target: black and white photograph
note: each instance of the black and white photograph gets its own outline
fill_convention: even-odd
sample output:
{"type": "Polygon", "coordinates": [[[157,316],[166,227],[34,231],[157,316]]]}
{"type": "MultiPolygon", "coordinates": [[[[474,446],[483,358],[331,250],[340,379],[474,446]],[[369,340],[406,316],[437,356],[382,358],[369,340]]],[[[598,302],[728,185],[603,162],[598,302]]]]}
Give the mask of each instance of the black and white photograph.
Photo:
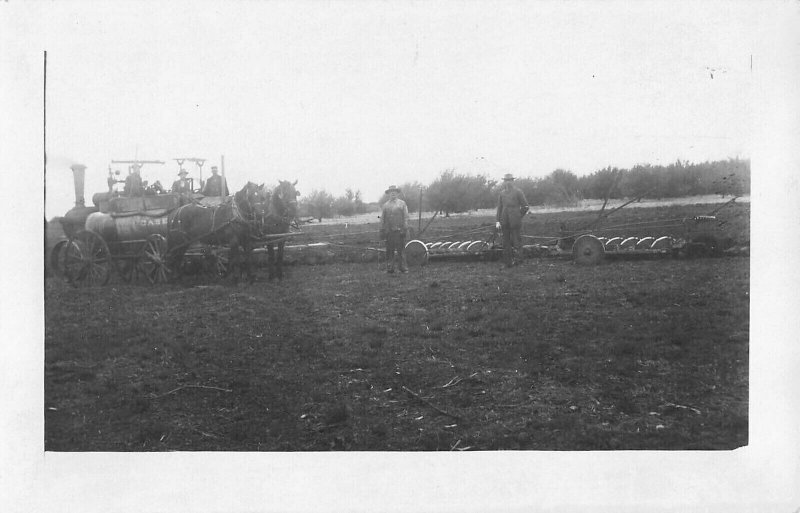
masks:
{"type": "Polygon", "coordinates": [[[10,230],[2,307],[10,351],[1,374],[11,398],[4,426],[10,511],[798,511],[797,339],[797,170],[800,3],[787,2],[415,2],[334,2],[6,2],[1,5],[5,101],[13,114],[3,122],[10,230]]]}

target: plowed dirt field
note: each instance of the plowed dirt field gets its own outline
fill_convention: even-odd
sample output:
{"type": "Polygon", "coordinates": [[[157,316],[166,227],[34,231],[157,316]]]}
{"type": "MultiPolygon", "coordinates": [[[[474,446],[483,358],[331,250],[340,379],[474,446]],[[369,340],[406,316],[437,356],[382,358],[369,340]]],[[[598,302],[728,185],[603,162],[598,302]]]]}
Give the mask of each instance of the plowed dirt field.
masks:
{"type": "MultiPolygon", "coordinates": [[[[51,451],[160,451],[497,450],[730,449],[748,444],[749,256],[707,258],[626,259],[583,268],[563,258],[530,258],[510,270],[493,261],[433,261],[404,275],[386,273],[378,262],[288,266],[283,282],[268,282],[262,270],[255,284],[189,279],[158,286],[114,280],[104,287],[77,289],[53,276],[45,281],[45,449],[51,451]]],[[[719,214],[738,243],[749,241],[749,205],[734,205],[719,214]]],[[[710,206],[631,209],[620,222],[698,214],[710,206]]],[[[491,226],[492,219],[472,217],[432,224],[431,233],[448,223],[468,230],[491,226]]],[[[529,217],[526,234],[548,233],[559,219],[529,217]]],[[[342,228],[334,225],[307,230],[309,241],[342,228]]]]}

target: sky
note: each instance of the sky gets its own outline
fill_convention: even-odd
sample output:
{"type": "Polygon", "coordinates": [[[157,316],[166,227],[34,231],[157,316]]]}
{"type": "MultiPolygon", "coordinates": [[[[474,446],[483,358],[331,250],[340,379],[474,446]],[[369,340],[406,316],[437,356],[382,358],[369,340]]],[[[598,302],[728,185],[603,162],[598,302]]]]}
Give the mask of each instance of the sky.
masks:
{"type": "MultiPolygon", "coordinates": [[[[376,201],[389,185],[417,181],[430,184],[444,169],[499,178],[506,172],[538,178],[560,167],[583,175],[607,166],[629,167],[637,163],[668,164],[678,159],[696,162],[751,155],[752,101],[755,3],[741,3],[483,2],[349,2],[115,3],[69,2],[47,5],[47,15],[36,21],[47,53],[46,84],[47,217],[62,215],[75,202],[69,165],[78,161],[87,167],[86,197],[104,190],[111,160],[162,160],[166,164],[144,166],[143,179],[170,186],[178,171],[177,157],[205,157],[204,176],[223,159],[231,189],[238,189],[247,181],[275,183],[280,179],[298,180],[297,189],[304,195],[320,188],[339,196],[348,188],[360,191],[365,201],[376,201]]],[[[190,177],[199,178],[199,168],[189,165],[190,177]]]]}

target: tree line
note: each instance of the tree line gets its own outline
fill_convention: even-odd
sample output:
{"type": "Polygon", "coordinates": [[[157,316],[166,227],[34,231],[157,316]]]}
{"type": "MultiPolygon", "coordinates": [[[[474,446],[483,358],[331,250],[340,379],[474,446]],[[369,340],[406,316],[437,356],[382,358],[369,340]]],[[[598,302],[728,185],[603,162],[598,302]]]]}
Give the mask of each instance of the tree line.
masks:
{"type": "MultiPolygon", "coordinates": [[[[570,170],[558,169],[543,177],[523,177],[515,179],[515,185],[521,189],[532,206],[574,207],[583,199],[606,199],[639,198],[656,199],[715,194],[723,196],[736,196],[750,193],[750,159],[730,158],[726,160],[698,163],[677,160],[669,165],[638,164],[629,169],[610,166],[580,177],[570,170]]],[[[436,211],[445,215],[496,206],[496,200],[500,184],[499,177],[459,173],[454,169],[446,169],[428,185],[417,181],[401,184],[402,196],[411,212],[424,211],[436,211]]],[[[343,196],[336,197],[323,190],[315,190],[300,200],[301,213],[319,219],[367,213],[378,209],[388,198],[384,195],[375,203],[364,203],[360,192],[348,188],[343,196]]]]}

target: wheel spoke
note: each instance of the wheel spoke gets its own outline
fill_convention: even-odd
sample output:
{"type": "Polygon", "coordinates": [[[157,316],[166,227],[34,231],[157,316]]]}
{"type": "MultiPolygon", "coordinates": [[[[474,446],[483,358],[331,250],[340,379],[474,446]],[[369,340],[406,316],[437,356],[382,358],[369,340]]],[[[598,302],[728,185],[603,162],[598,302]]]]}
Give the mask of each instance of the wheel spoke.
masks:
{"type": "Polygon", "coordinates": [[[77,233],[74,238],[70,240],[65,248],[65,253],[63,257],[65,272],[69,281],[76,286],[88,286],[103,285],[107,283],[112,271],[113,260],[105,241],[97,234],[88,230],[85,230],[77,233]]]}
{"type": "Polygon", "coordinates": [[[70,275],[71,282],[80,282],[84,281],[88,271],[88,264],[86,264],[82,262],[76,266],[76,272],[72,272],[70,275]]]}
{"type": "Polygon", "coordinates": [[[69,266],[81,264],[84,260],[79,256],[74,255],[70,254],[69,256],[68,254],[65,260],[65,264],[69,266]]]}
{"type": "Polygon", "coordinates": [[[154,241],[148,241],[146,246],[145,255],[150,259],[154,261],[158,259],[159,254],[159,250],[154,241]]]}
{"type": "Polygon", "coordinates": [[[216,258],[216,271],[217,275],[224,277],[227,273],[228,269],[228,262],[226,258],[220,255],[216,258]]]}
{"type": "Polygon", "coordinates": [[[141,259],[140,268],[150,283],[167,283],[169,276],[169,270],[167,266],[165,257],[166,243],[165,239],[159,235],[152,235],[147,240],[141,252],[140,259],[141,259]]]}
{"type": "Polygon", "coordinates": [[[91,285],[102,282],[103,269],[96,265],[90,265],[90,275],[89,280],[91,285]]]}

